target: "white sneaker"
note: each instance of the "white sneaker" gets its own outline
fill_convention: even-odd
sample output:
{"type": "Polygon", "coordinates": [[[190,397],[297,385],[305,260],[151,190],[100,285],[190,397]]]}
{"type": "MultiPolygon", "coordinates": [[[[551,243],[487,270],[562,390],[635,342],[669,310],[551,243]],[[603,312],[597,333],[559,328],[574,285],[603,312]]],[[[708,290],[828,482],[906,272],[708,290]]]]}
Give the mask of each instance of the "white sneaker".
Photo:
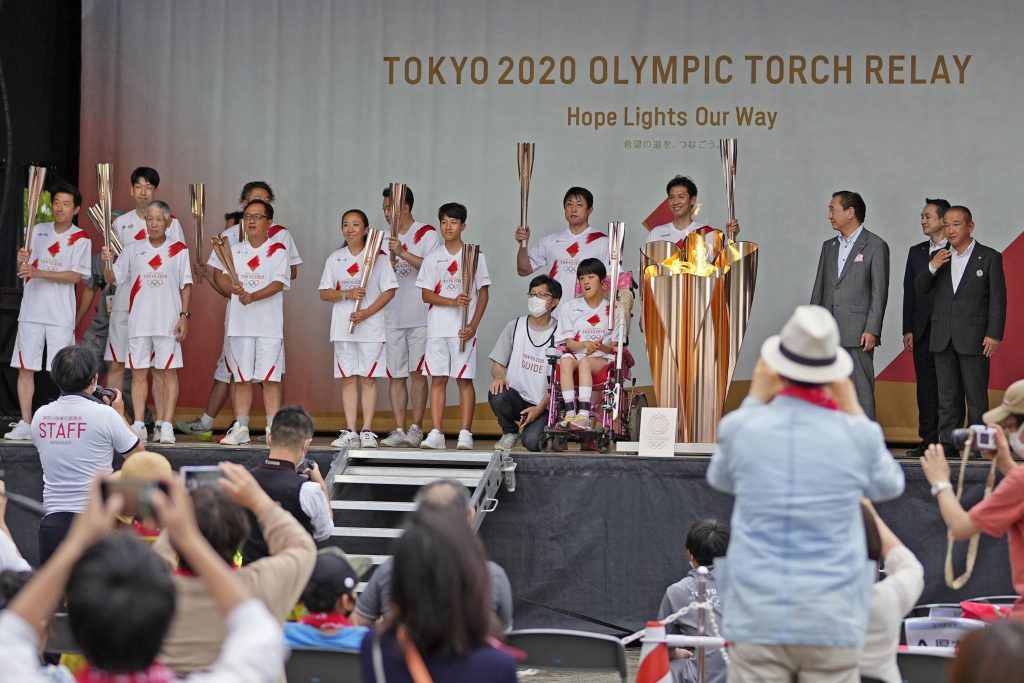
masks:
{"type": "Polygon", "coordinates": [[[437,429],[433,429],[422,441],[420,445],[421,448],[442,450],[446,448],[445,436],[437,429]]]}
{"type": "MultiPolygon", "coordinates": [[[[501,450],[505,451],[510,450],[518,444],[521,436],[517,433],[508,433],[503,435],[497,442],[495,448],[497,450],[501,450]]],[[[471,437],[469,441],[472,441],[471,437]]]]}
{"type": "Polygon", "coordinates": [[[249,427],[241,425],[236,421],[220,441],[220,445],[244,445],[250,443],[249,427]]]}
{"type": "Polygon", "coordinates": [[[360,445],[360,436],[354,431],[346,430],[342,430],[339,435],[331,444],[332,447],[337,448],[358,448],[360,445]]]}
{"type": "Polygon", "coordinates": [[[383,439],[380,443],[386,447],[402,447],[407,445],[406,443],[407,435],[400,427],[390,432],[388,436],[383,439]]]}
{"type": "Polygon", "coordinates": [[[148,431],[144,423],[140,422],[136,422],[132,424],[132,428],[135,432],[140,440],[144,444],[148,441],[148,431]]]}
{"type": "Polygon", "coordinates": [[[421,427],[417,425],[411,425],[404,442],[405,445],[414,448],[419,448],[424,440],[424,433],[421,427]]]}
{"type": "Polygon", "coordinates": [[[457,447],[458,450],[469,450],[473,449],[474,445],[472,433],[469,431],[464,429],[459,432],[457,447]]]}
{"type": "Polygon", "coordinates": [[[4,439],[20,441],[31,441],[31,429],[30,424],[20,419],[18,422],[10,423],[12,429],[4,435],[4,439]]]}
{"type": "Polygon", "coordinates": [[[365,430],[359,433],[360,448],[378,448],[378,443],[377,436],[373,431],[365,430]]]}
{"type": "Polygon", "coordinates": [[[176,441],[172,424],[169,422],[164,422],[160,424],[159,435],[159,443],[164,444],[175,444],[176,441]]]}

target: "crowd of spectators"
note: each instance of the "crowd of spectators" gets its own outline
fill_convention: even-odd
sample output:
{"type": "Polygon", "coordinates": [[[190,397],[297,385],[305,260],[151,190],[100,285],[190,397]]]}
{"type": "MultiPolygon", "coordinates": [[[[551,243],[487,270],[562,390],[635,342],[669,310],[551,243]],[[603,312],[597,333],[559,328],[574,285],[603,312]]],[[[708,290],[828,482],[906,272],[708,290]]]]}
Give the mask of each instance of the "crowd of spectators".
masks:
{"type": "MultiPolygon", "coordinates": [[[[45,510],[40,532],[43,562],[34,575],[3,523],[7,498],[0,492],[0,682],[48,680],[37,653],[53,612],[63,609],[84,661],[73,665],[79,681],[284,681],[288,647],[358,650],[364,681],[515,681],[517,653],[499,642],[512,625],[512,587],[504,570],[489,559],[474,529],[475,514],[465,485],[442,479],[420,488],[392,558],[378,566],[360,593],[361,565],[337,548],[316,549],[333,528],[328,489],[314,461],[306,459],[314,428],[309,415],[297,405],[279,410],[268,434],[269,453],[254,469],[220,462],[218,478],[185,490],[165,457],[142,450],[124,418],[119,395],[95,396],[95,360],[72,345],[54,357],[54,376],[65,393],[36,416],[54,423],[50,441],[40,440],[45,510]],[[112,472],[114,453],[127,456],[121,471],[112,472]],[[68,426],[95,417],[88,430],[68,426]]],[[[706,474],[710,486],[735,498],[730,522],[699,518],[689,529],[685,543],[688,572],[666,589],[657,617],[663,620],[704,599],[711,628],[729,640],[727,655],[711,647],[703,666],[707,681],[902,681],[896,660],[901,624],[924,590],[924,568],[878,514],[871,502],[893,499],[904,491],[904,472],[886,447],[880,427],[861,410],[835,320],[821,307],[801,306],[778,334],[764,342],[747,399],[720,423],[719,442],[706,474]]],[[[1024,589],[1024,498],[1014,455],[1024,456],[1024,381],[1011,385],[1001,405],[983,416],[995,435],[994,463],[1004,476],[990,497],[965,512],[953,489],[943,447],[931,446],[920,460],[943,519],[954,539],[1007,534],[1015,589],[1024,589]]],[[[1024,641],[1024,627],[1010,619],[965,638],[950,673],[956,681],[1006,680],[1024,641]]],[[[699,679],[693,650],[670,650],[672,680],[685,683],[699,679]]],[[[667,624],[667,633],[698,634],[696,609],[667,624]]]]}

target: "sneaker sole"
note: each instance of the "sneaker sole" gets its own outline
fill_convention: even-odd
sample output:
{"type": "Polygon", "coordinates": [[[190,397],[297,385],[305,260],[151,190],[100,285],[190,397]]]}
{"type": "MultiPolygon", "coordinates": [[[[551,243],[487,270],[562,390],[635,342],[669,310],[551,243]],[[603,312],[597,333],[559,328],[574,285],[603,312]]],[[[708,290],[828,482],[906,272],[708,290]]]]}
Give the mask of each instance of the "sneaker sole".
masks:
{"type": "Polygon", "coordinates": [[[457,450],[473,450],[473,445],[458,444],[456,447],[457,450]]]}

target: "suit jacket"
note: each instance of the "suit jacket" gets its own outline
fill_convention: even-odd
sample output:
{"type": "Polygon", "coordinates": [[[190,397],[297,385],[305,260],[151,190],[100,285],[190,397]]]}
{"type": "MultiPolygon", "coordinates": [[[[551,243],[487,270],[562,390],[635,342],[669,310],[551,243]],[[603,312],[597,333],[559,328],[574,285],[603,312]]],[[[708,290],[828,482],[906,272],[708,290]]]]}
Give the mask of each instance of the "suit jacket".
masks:
{"type": "Polygon", "coordinates": [[[908,254],[903,287],[903,323],[902,328],[903,334],[912,333],[915,340],[921,338],[928,329],[933,309],[933,294],[932,289],[922,295],[917,293],[915,283],[917,275],[923,270],[927,270],[930,259],[930,239],[910,247],[908,254]]]}
{"type": "Polygon", "coordinates": [[[983,355],[983,338],[988,337],[998,340],[1003,338],[1006,314],[1006,288],[1001,253],[975,241],[972,254],[956,292],[953,291],[951,263],[947,262],[932,275],[926,266],[915,279],[915,290],[921,294],[933,292],[934,304],[931,320],[930,350],[934,352],[942,351],[951,341],[955,351],[962,355],[983,355]]]}
{"type": "Polygon", "coordinates": [[[838,323],[841,345],[845,347],[859,347],[862,333],[867,332],[881,338],[882,325],[887,299],[889,276],[889,249],[887,243],[878,236],[864,228],[857,239],[844,265],[842,273],[838,272],[839,237],[833,237],[823,243],[810,303],[828,308],[838,323]]]}

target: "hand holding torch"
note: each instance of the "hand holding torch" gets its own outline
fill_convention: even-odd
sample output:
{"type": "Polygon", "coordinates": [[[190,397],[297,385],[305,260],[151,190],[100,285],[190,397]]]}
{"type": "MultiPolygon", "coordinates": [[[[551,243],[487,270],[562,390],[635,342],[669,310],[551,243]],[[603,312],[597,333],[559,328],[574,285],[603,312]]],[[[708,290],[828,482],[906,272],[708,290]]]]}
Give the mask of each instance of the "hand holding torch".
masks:
{"type": "MultiPolygon", "coordinates": [[[[360,283],[360,288],[365,290],[379,254],[384,240],[384,231],[377,229],[369,229],[365,244],[360,283]]],[[[363,302],[362,300],[356,300],[353,313],[359,311],[363,302]]],[[[354,320],[350,322],[349,334],[353,333],[358,323],[354,320]]]]}
{"type": "MultiPolygon", "coordinates": [[[[472,298],[474,288],[480,249],[479,245],[471,244],[464,244],[462,250],[461,259],[462,289],[462,294],[472,298]]],[[[468,326],[469,320],[469,305],[462,307],[462,324],[460,329],[464,329],[468,326]]],[[[460,352],[464,352],[467,339],[461,339],[460,346],[460,352]]]]}
{"type": "MultiPolygon", "coordinates": [[[[527,142],[519,142],[517,146],[518,165],[521,190],[520,223],[521,227],[527,225],[528,204],[530,181],[531,181],[534,161],[535,143],[527,142]]],[[[522,240],[520,243],[521,248],[526,248],[527,244],[527,240],[522,240]]]]}

